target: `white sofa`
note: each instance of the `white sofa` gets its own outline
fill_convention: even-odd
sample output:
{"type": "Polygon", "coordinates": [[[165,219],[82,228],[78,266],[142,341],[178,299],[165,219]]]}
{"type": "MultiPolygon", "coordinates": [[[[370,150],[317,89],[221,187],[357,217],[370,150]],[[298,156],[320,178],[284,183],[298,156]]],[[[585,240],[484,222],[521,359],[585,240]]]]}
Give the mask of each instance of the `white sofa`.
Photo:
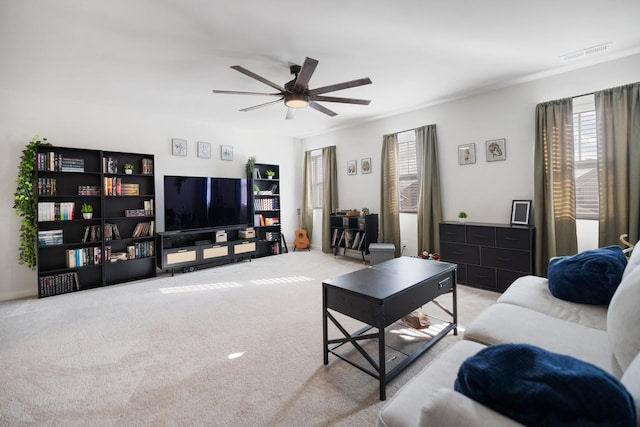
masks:
{"type": "Polygon", "coordinates": [[[637,417],[637,426],[640,427],[640,270],[640,246],[633,252],[619,285],[608,307],[572,303],[552,297],[546,279],[533,276],[520,277],[500,297],[496,303],[483,311],[465,330],[464,339],[448,348],[390,398],[380,410],[377,422],[378,427],[413,426],[465,426],[476,425],[513,426],[519,423],[453,390],[454,384],[459,368],[464,361],[488,345],[503,343],[528,343],[553,352],[569,355],[600,367],[620,380],[634,398],[637,417]]]}

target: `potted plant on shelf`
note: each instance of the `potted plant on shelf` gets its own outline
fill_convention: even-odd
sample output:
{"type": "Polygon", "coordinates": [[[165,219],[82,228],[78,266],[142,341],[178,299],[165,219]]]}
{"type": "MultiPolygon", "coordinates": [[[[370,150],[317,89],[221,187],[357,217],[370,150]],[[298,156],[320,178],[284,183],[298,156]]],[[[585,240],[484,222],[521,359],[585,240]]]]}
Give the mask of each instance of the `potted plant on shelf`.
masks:
{"type": "Polygon", "coordinates": [[[460,211],[458,215],[458,219],[460,223],[464,223],[466,222],[467,214],[466,212],[462,211],[460,211]]]}
{"type": "Polygon", "coordinates": [[[134,165],[130,163],[126,163],[124,166],[125,173],[127,174],[131,174],[133,173],[134,165]]]}
{"type": "Polygon", "coordinates": [[[258,186],[255,183],[253,186],[254,195],[255,194],[257,195],[260,190],[258,186]]]}
{"type": "Polygon", "coordinates": [[[266,173],[268,179],[273,179],[274,175],[275,177],[275,172],[270,170],[267,170],[266,173]]]}
{"type": "Polygon", "coordinates": [[[89,204],[84,203],[81,208],[81,212],[83,216],[84,219],[91,219],[93,214],[93,209],[91,205],[89,204]]]}

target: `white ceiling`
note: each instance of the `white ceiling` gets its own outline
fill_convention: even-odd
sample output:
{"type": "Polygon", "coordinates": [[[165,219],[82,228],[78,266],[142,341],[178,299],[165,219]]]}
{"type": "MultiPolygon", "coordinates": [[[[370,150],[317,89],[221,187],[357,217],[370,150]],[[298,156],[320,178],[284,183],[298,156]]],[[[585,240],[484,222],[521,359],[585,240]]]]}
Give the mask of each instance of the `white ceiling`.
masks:
{"type": "Polygon", "coordinates": [[[184,0],[0,0],[0,86],[9,89],[212,123],[221,126],[232,126],[295,137],[311,136],[373,118],[396,114],[431,104],[640,52],[640,0],[482,0],[416,1],[348,0],[298,1],[288,0],[254,1],[184,0]],[[213,94],[212,89],[269,92],[273,89],[230,68],[238,64],[280,85],[290,80],[289,63],[302,64],[306,55],[320,62],[308,86],[313,88],[369,76],[374,84],[330,93],[325,95],[372,99],[370,106],[324,103],[339,114],[332,118],[310,108],[299,111],[294,120],[285,121],[286,107],[278,104],[249,112],[237,110],[273,100],[269,97],[213,94]],[[610,49],[567,62],[562,55],[610,42],[610,49]]]}

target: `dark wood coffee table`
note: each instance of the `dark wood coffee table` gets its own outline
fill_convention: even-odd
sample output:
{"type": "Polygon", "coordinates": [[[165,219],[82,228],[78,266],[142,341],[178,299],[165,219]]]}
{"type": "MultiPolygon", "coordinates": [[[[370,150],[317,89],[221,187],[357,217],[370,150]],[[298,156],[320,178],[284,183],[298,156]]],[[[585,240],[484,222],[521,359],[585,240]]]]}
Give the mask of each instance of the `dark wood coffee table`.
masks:
{"type": "Polygon", "coordinates": [[[323,330],[324,364],[329,364],[329,352],[380,381],[380,400],[386,400],[386,384],[417,358],[451,331],[457,336],[457,305],[456,282],[457,265],[448,263],[429,261],[417,258],[400,257],[360,270],[323,281],[323,330]],[[453,308],[451,312],[441,304],[436,304],[452,318],[439,333],[419,347],[388,372],[386,372],[385,345],[385,328],[421,306],[446,293],[451,293],[453,308]],[[339,347],[350,342],[362,356],[366,359],[373,369],[359,365],[335,351],[339,347]],[[365,323],[367,326],[351,334],[331,314],[330,309],[365,323]],[[366,352],[358,341],[378,339],[378,362],[366,352]],[[328,339],[328,318],[344,336],[344,338],[328,339]],[[372,333],[364,333],[374,328],[378,331],[372,333]]]}

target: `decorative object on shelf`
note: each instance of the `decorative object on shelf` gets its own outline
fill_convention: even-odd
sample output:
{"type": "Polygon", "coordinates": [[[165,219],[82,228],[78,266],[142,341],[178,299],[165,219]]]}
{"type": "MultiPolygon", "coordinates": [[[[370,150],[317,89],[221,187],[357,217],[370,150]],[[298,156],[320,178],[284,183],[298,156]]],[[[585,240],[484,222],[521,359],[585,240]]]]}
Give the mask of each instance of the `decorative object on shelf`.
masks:
{"type": "Polygon", "coordinates": [[[175,156],[181,156],[186,157],[187,155],[187,140],[173,138],[172,141],[172,154],[175,156]]]}
{"type": "Polygon", "coordinates": [[[460,211],[458,215],[458,219],[460,223],[465,223],[467,218],[467,213],[463,211],[460,211]]]}
{"type": "Polygon", "coordinates": [[[267,179],[273,179],[275,175],[275,172],[270,170],[268,170],[266,171],[267,179]]]}
{"type": "Polygon", "coordinates": [[[207,142],[198,142],[197,145],[197,156],[200,158],[211,158],[211,144],[207,142]]]}
{"type": "Polygon", "coordinates": [[[37,256],[36,252],[37,236],[37,218],[36,203],[34,187],[36,184],[36,157],[38,146],[51,146],[47,139],[36,135],[32,139],[22,153],[17,180],[17,187],[14,196],[14,208],[16,213],[21,219],[18,262],[33,269],[37,266],[37,256]]]}
{"type": "Polygon", "coordinates": [[[83,204],[81,207],[81,212],[83,216],[84,219],[91,219],[93,214],[93,209],[92,205],[84,203],[83,204]]]}
{"type": "Polygon", "coordinates": [[[233,147],[230,145],[221,145],[221,160],[226,161],[232,161],[233,159],[233,147]]]}
{"type": "Polygon", "coordinates": [[[256,196],[259,193],[260,189],[255,183],[253,186],[253,191],[256,196]]]}
{"type": "Polygon", "coordinates": [[[132,174],[134,169],[134,165],[130,163],[126,163],[124,166],[125,175],[126,174],[132,174]]]}
{"type": "Polygon", "coordinates": [[[513,200],[512,204],[511,217],[511,225],[529,225],[531,206],[531,200],[513,200]]]}
{"type": "Polygon", "coordinates": [[[357,161],[355,160],[350,160],[348,161],[347,162],[347,175],[356,175],[357,173],[357,161]]]}
{"type": "Polygon", "coordinates": [[[369,208],[364,207],[361,209],[361,213],[360,216],[363,217],[364,217],[370,214],[370,212],[369,208]]]}
{"type": "Polygon", "coordinates": [[[361,170],[362,174],[370,174],[371,172],[371,158],[363,158],[361,161],[361,170]]]}
{"type": "Polygon", "coordinates": [[[246,166],[245,164],[246,171],[246,175],[247,179],[256,178],[255,173],[258,169],[254,169],[255,162],[256,160],[255,156],[250,156],[247,161],[246,166]]]}
{"type": "Polygon", "coordinates": [[[476,162],[475,143],[469,143],[471,144],[458,145],[458,161],[459,165],[473,164],[476,162]]]}
{"type": "Polygon", "coordinates": [[[491,140],[486,141],[486,161],[489,162],[497,161],[506,160],[506,141],[503,137],[503,139],[499,139],[491,140]]]}

